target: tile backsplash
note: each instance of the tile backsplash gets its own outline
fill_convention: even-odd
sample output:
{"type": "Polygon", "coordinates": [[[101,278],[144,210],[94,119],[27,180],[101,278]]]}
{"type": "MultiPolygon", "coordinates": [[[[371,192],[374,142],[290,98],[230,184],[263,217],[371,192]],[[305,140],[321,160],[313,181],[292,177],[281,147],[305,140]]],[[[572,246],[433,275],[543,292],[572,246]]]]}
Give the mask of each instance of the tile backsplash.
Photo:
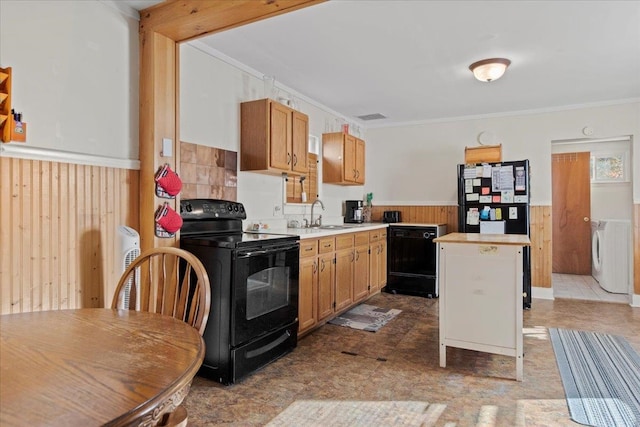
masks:
{"type": "Polygon", "coordinates": [[[180,175],[183,185],[180,197],[183,199],[196,198],[211,198],[237,201],[237,152],[185,142],[180,142],[180,175]]]}

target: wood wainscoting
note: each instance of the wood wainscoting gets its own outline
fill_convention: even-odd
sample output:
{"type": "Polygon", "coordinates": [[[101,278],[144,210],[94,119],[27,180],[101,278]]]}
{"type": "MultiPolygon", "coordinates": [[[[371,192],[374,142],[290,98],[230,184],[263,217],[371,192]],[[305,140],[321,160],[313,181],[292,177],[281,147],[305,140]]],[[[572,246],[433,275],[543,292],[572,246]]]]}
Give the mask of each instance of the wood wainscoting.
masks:
{"type": "Polygon", "coordinates": [[[0,245],[2,253],[0,259],[0,314],[63,309],[110,306],[111,301],[104,301],[105,284],[117,281],[121,273],[121,268],[115,256],[116,227],[124,224],[138,230],[139,212],[139,171],[115,168],[4,157],[0,157],[0,245]]]}
{"type": "MultiPolygon", "coordinates": [[[[546,288],[551,288],[551,269],[552,254],[551,237],[552,228],[551,215],[551,206],[531,206],[531,252],[532,286],[546,288]]],[[[372,221],[382,221],[383,211],[394,210],[400,211],[402,222],[421,223],[446,223],[448,232],[458,232],[458,206],[373,206],[372,211],[372,221]]]]}

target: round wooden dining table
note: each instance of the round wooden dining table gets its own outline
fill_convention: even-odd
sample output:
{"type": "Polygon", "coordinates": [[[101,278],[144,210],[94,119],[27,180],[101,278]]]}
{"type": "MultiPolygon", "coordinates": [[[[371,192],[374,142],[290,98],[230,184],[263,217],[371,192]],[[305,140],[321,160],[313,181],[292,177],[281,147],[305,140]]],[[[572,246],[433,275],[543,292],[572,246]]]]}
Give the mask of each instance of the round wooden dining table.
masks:
{"type": "Polygon", "coordinates": [[[189,392],[190,385],[204,358],[204,342],[196,329],[175,318],[154,313],[94,308],[0,315],[0,426],[122,426],[126,425],[149,426],[157,424],[163,414],[176,408],[189,392]]]}

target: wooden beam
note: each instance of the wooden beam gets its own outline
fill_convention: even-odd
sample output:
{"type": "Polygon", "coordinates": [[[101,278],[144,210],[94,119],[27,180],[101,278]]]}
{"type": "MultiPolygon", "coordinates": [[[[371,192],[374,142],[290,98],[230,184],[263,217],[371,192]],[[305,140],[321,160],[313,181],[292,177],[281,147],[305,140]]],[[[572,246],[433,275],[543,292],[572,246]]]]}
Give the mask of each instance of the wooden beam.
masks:
{"type": "Polygon", "coordinates": [[[167,200],[173,209],[177,208],[176,201],[158,198],[155,193],[155,173],[164,163],[168,163],[174,171],[179,163],[179,146],[177,142],[177,110],[178,94],[177,81],[178,57],[177,44],[172,40],[158,33],[148,32],[141,34],[140,87],[140,115],[139,138],[140,173],[140,232],[142,249],[161,246],[173,246],[175,239],[159,238],[155,237],[155,225],[154,214],[158,207],[167,200]],[[173,157],[161,157],[163,137],[173,139],[173,157]]]}
{"type": "Polygon", "coordinates": [[[140,32],[157,32],[177,42],[181,42],[229,29],[286,13],[326,1],[326,0],[170,0],[140,11],[140,32]]]}
{"type": "MultiPolygon", "coordinates": [[[[142,250],[160,246],[173,246],[177,244],[176,238],[159,238],[155,236],[154,214],[159,205],[168,200],[156,197],[154,175],[162,164],[169,163],[173,170],[179,172],[180,149],[179,140],[179,89],[178,85],[179,67],[179,43],[204,35],[236,27],[320,3],[326,0],[169,0],[142,11],[139,29],[140,35],[140,114],[139,133],[140,177],[139,224],[142,250]],[[160,157],[163,138],[171,138],[173,142],[173,158],[160,157]]],[[[169,201],[173,208],[179,210],[177,203],[178,199],[169,201]]]]}

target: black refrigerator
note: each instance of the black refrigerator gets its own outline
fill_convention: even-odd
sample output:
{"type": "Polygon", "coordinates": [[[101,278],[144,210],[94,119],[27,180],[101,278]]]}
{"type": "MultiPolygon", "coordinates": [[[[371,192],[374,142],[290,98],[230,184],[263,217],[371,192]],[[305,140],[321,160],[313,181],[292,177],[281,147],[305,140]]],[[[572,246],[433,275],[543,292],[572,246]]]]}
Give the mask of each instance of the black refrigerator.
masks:
{"type": "MultiPolygon", "coordinates": [[[[530,173],[528,160],[493,163],[463,164],[458,165],[458,227],[460,233],[479,233],[530,234],[530,173]]],[[[531,308],[531,264],[530,247],[525,247],[523,253],[523,307],[527,309],[531,308]]]]}

